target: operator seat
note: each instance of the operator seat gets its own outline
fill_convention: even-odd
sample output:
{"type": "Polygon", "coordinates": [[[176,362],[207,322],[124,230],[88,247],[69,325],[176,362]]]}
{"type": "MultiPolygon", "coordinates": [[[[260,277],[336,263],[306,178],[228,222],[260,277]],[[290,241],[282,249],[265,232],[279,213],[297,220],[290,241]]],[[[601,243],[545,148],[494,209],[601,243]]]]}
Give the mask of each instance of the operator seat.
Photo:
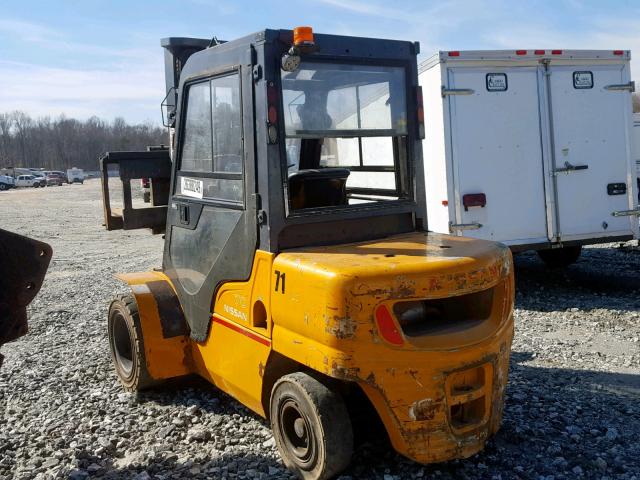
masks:
{"type": "Polygon", "coordinates": [[[300,170],[289,174],[289,191],[292,209],[296,210],[300,209],[335,206],[347,205],[348,201],[346,191],[346,182],[350,172],[347,168],[322,168],[320,169],[312,169],[300,170]]]}

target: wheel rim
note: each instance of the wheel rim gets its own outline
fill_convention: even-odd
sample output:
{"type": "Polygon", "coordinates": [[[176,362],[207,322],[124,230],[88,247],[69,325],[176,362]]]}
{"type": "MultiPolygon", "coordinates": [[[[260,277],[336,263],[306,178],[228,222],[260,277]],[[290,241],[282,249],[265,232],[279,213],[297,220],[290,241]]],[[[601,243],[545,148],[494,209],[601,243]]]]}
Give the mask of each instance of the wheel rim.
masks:
{"type": "Polygon", "coordinates": [[[299,467],[305,470],[311,470],[316,462],[316,441],[315,434],[307,417],[303,414],[296,401],[292,398],[287,398],[282,401],[279,408],[278,416],[280,433],[289,456],[299,467]]]}
{"type": "Polygon", "coordinates": [[[133,372],[134,358],[133,354],[134,350],[133,343],[126,320],[121,313],[117,312],[113,315],[112,324],[112,344],[117,367],[126,379],[130,378],[133,372]]]}

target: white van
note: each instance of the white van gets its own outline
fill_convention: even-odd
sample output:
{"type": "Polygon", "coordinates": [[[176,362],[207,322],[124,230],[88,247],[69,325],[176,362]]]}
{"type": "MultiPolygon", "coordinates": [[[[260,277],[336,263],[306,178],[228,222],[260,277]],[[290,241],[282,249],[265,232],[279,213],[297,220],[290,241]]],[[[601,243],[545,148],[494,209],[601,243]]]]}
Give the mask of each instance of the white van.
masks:
{"type": "Polygon", "coordinates": [[[534,50],[506,51],[442,51],[421,64],[419,78],[423,91],[426,133],[423,150],[429,230],[503,242],[515,251],[535,249],[550,266],[566,266],[577,259],[582,245],[630,239],[638,236],[638,200],[635,169],[631,156],[632,94],[634,86],[629,73],[630,51],[534,50]]]}
{"type": "Polygon", "coordinates": [[[67,170],[67,182],[70,184],[78,182],[82,184],[83,184],[85,177],[84,171],[81,169],[74,167],[72,168],[67,170]]]}

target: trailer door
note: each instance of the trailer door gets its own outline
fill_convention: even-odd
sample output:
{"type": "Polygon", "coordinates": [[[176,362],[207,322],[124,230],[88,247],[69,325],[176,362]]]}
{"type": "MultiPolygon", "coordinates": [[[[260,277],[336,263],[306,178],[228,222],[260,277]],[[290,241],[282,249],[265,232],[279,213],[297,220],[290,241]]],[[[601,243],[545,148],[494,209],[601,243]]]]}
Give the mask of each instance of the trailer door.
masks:
{"type": "Polygon", "coordinates": [[[452,226],[452,232],[466,236],[498,241],[511,245],[534,243],[548,240],[538,93],[543,77],[538,67],[487,67],[449,67],[448,72],[448,89],[443,92],[449,99],[455,196],[456,220],[452,226]]]}
{"type": "Polygon", "coordinates": [[[629,80],[624,66],[619,64],[595,66],[551,66],[549,79],[555,183],[557,199],[557,237],[561,241],[613,236],[629,235],[633,233],[632,223],[629,216],[614,217],[613,212],[633,209],[630,161],[631,91],[624,86],[629,80]]]}

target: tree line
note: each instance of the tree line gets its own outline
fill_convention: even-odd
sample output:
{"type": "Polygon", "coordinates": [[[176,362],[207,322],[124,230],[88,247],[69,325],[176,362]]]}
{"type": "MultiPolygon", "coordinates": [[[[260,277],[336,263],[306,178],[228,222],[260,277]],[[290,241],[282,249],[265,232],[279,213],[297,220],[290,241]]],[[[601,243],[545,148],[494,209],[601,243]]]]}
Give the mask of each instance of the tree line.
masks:
{"type": "MultiPolygon", "coordinates": [[[[153,124],[128,124],[122,117],[116,117],[111,123],[95,116],[83,121],[61,115],[55,118],[47,116],[34,119],[21,110],[7,113],[0,113],[0,168],[15,167],[43,168],[49,170],[65,170],[72,167],[82,168],[86,170],[98,170],[98,156],[107,151],[130,150],[143,150],[149,145],[168,144],[168,134],[166,129],[153,124]]],[[[640,95],[633,93],[633,112],[640,112],[640,95]]]]}
{"type": "Polygon", "coordinates": [[[106,151],[129,150],[143,150],[149,145],[168,144],[167,129],[153,124],[129,124],[122,118],[118,117],[109,122],[94,116],[86,120],[78,120],[62,115],[56,118],[46,117],[33,118],[20,110],[8,113],[0,113],[0,168],[13,167],[29,167],[65,171],[69,168],[76,167],[91,171],[98,170],[98,157],[106,151]]]}

